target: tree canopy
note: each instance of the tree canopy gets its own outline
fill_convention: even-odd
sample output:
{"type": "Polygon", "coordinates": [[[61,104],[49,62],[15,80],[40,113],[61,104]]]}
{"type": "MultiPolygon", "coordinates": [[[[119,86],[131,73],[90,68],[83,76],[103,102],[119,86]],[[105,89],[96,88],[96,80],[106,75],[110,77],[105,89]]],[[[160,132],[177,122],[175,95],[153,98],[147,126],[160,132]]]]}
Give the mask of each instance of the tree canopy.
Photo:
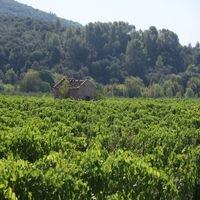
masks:
{"type": "MultiPolygon", "coordinates": [[[[52,73],[62,74],[72,78],[84,79],[89,77],[95,80],[100,84],[125,84],[128,77],[137,77],[142,80],[144,87],[148,87],[158,83],[162,88],[163,95],[170,96],[176,96],[177,92],[183,96],[187,88],[191,88],[195,95],[199,96],[198,80],[200,76],[200,46],[198,42],[194,48],[190,45],[186,46],[182,46],[179,42],[178,36],[173,32],[166,29],[158,30],[153,26],[146,30],[136,30],[135,26],[124,22],[104,23],[99,22],[91,23],[82,27],[72,27],[64,28],[59,25],[59,21],[55,22],[49,22],[26,17],[15,17],[8,15],[0,15],[0,80],[5,84],[17,84],[30,69],[40,71],[45,69],[52,73]],[[178,80],[172,80],[177,76],[178,80]]],[[[158,89],[156,85],[151,88],[158,89]]]]}

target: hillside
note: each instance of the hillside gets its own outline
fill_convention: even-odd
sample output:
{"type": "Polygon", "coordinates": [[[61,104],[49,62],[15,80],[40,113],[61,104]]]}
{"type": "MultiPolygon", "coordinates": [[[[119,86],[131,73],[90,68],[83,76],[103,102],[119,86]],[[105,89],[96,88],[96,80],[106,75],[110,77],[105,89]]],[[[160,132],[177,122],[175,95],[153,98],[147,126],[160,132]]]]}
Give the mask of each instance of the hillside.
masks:
{"type": "Polygon", "coordinates": [[[50,86],[40,84],[37,77],[41,70],[47,70],[51,73],[57,77],[61,75],[79,79],[92,78],[99,84],[102,92],[113,96],[140,97],[161,97],[165,96],[170,97],[176,96],[181,97],[186,96],[195,97],[200,97],[200,45],[197,41],[196,47],[186,46],[182,46],[179,42],[178,35],[170,30],[164,29],[159,30],[153,26],[144,31],[137,30],[136,27],[125,22],[103,23],[90,23],[85,26],[77,26],[63,27],[58,20],[52,22],[45,20],[37,19],[30,17],[23,17],[4,14],[0,14],[0,91],[10,90],[10,88],[20,88],[21,83],[29,84],[24,79],[30,82],[29,85],[23,86],[21,90],[34,92],[41,91],[50,91],[50,86]],[[29,80],[34,80],[38,85],[35,87],[29,80]],[[29,73],[30,69],[36,71],[36,73],[29,73]]]}
{"type": "Polygon", "coordinates": [[[59,19],[60,23],[64,26],[80,26],[80,24],[79,23],[57,17],[55,14],[49,13],[44,12],[26,5],[18,2],[14,0],[0,0],[0,13],[6,15],[4,14],[13,15],[19,17],[29,17],[40,20],[45,20],[50,22],[54,22],[58,20],[59,19]]]}

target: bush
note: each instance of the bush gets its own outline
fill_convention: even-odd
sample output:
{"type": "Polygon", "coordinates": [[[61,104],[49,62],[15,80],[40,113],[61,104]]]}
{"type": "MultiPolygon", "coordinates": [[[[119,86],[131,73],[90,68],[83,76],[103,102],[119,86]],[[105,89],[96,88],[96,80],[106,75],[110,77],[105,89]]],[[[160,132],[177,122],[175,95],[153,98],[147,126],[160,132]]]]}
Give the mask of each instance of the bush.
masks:
{"type": "Polygon", "coordinates": [[[195,95],[192,89],[193,88],[186,88],[185,97],[191,98],[189,97],[195,97],[195,95]]]}
{"type": "Polygon", "coordinates": [[[7,93],[11,93],[15,91],[15,89],[13,85],[9,84],[4,84],[3,87],[3,91],[7,93]]]}
{"type": "Polygon", "coordinates": [[[67,98],[69,97],[69,82],[66,78],[63,83],[59,86],[58,91],[58,95],[57,93],[58,97],[67,98]]]}
{"type": "Polygon", "coordinates": [[[125,83],[125,85],[127,89],[127,93],[129,97],[141,97],[142,95],[142,91],[144,87],[144,83],[143,83],[142,79],[141,79],[138,77],[131,77],[133,76],[126,78],[125,83]]]}
{"type": "Polygon", "coordinates": [[[3,91],[4,90],[3,83],[0,82],[0,91],[3,91]]]}
{"type": "Polygon", "coordinates": [[[43,70],[39,72],[39,76],[42,81],[49,83],[50,86],[52,87],[55,83],[52,75],[50,71],[44,70],[43,70]]]}
{"type": "Polygon", "coordinates": [[[41,75],[40,72],[31,70],[27,72],[24,76],[20,83],[20,91],[27,92],[49,92],[51,89],[50,83],[46,81],[41,80],[40,75],[41,75]]]}
{"type": "Polygon", "coordinates": [[[144,93],[143,94],[144,97],[148,97],[155,98],[163,97],[164,95],[163,88],[158,84],[154,84],[145,89],[144,93]]]}

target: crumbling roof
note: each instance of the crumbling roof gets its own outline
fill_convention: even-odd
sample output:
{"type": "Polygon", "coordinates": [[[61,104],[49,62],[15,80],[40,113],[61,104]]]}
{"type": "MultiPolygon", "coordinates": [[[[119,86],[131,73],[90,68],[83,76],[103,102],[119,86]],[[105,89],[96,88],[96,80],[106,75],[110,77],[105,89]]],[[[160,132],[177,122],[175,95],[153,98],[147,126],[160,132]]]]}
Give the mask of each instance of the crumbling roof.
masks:
{"type": "Polygon", "coordinates": [[[80,88],[80,86],[84,84],[87,80],[81,80],[69,79],[69,83],[70,87],[75,89],[76,88],[80,88]]]}
{"type": "Polygon", "coordinates": [[[60,79],[62,80],[57,81],[53,87],[55,89],[56,88],[63,83],[66,79],[64,78],[60,79]]]}
{"type": "MultiPolygon", "coordinates": [[[[81,87],[81,85],[82,85],[88,80],[80,80],[72,79],[68,79],[69,83],[70,88],[73,89],[77,89],[81,87]]],[[[53,87],[55,89],[60,85],[66,80],[68,80],[65,78],[63,78],[57,82],[56,83],[53,87]]]]}

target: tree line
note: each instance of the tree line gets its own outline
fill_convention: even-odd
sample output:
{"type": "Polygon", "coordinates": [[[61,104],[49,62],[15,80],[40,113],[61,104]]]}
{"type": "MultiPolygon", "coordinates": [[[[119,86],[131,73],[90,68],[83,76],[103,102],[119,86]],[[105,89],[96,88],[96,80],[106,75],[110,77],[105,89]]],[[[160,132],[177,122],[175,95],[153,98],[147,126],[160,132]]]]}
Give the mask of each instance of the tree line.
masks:
{"type": "Polygon", "coordinates": [[[24,92],[35,91],[49,91],[53,82],[61,76],[66,76],[79,79],[92,78],[97,84],[99,88],[107,94],[132,97],[139,96],[155,97],[164,96],[200,96],[200,45],[198,41],[194,47],[190,45],[184,46],[180,44],[178,36],[172,31],[165,29],[159,30],[153,26],[146,30],[137,30],[135,26],[124,22],[104,23],[99,22],[91,23],[82,27],[63,27],[59,20],[52,23],[28,18],[14,17],[6,15],[0,15],[0,25],[0,90],[5,90],[14,87],[24,92]],[[26,86],[35,76],[35,81],[32,87],[26,86]],[[34,85],[38,86],[33,89],[34,85]],[[43,74],[42,79],[40,74],[43,74]]]}

